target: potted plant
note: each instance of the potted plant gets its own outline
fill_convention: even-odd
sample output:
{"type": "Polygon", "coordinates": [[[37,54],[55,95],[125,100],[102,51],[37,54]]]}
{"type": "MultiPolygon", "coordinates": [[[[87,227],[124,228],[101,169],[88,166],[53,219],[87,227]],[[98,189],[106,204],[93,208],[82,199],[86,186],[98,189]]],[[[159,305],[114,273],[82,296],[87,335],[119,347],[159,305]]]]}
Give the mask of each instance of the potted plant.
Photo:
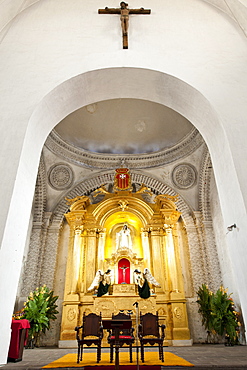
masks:
{"type": "Polygon", "coordinates": [[[227,294],[227,290],[221,286],[216,293],[214,293],[208,289],[207,285],[202,284],[197,293],[198,297],[197,303],[199,304],[199,308],[198,312],[202,315],[202,323],[207,331],[208,335],[208,339],[212,335],[215,341],[216,334],[221,337],[225,337],[225,345],[235,345],[238,341],[238,337],[240,322],[239,324],[238,317],[239,313],[235,311],[233,299],[232,300],[231,295],[227,294]]]}
{"type": "Polygon", "coordinates": [[[199,306],[198,312],[201,314],[202,318],[202,324],[205,328],[207,330],[208,334],[212,331],[213,326],[212,325],[212,302],[211,304],[212,299],[212,295],[213,293],[209,290],[207,285],[203,284],[202,285],[197,292],[198,298],[197,302],[199,306]]]}
{"type": "Polygon", "coordinates": [[[37,287],[35,291],[30,293],[27,300],[24,304],[23,313],[22,319],[27,319],[30,323],[30,327],[28,337],[28,343],[27,348],[39,347],[40,343],[40,335],[50,329],[50,321],[57,319],[56,314],[59,312],[55,309],[57,308],[56,302],[59,296],[53,296],[53,291],[49,290],[47,286],[43,285],[42,287],[37,287]]]}

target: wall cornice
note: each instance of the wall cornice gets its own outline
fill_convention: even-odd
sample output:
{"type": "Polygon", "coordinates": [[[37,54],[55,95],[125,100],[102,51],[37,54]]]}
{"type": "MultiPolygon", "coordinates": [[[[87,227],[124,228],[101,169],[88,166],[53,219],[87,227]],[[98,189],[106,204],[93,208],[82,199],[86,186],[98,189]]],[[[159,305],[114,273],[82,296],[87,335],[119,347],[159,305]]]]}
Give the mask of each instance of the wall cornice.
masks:
{"type": "Polygon", "coordinates": [[[196,129],[193,129],[185,138],[176,145],[170,148],[157,152],[145,154],[124,154],[124,155],[93,153],[70,145],[61,139],[61,137],[54,131],[51,132],[46,141],[45,146],[52,152],[64,160],[68,161],[73,164],[96,169],[113,169],[119,167],[123,161],[128,168],[133,169],[137,168],[140,169],[157,167],[166,165],[182,158],[186,157],[193,152],[205,142],[202,137],[196,129]]]}

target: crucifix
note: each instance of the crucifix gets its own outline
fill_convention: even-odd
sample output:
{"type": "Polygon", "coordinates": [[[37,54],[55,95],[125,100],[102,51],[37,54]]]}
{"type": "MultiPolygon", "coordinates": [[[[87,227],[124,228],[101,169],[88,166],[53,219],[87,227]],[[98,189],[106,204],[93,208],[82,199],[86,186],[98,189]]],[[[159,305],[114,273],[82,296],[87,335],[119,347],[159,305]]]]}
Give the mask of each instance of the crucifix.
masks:
{"type": "Polygon", "coordinates": [[[120,14],[120,18],[122,30],[123,42],[123,49],[128,49],[128,34],[129,18],[129,14],[150,14],[152,10],[143,8],[137,9],[130,9],[128,8],[128,4],[124,2],[120,2],[120,8],[111,8],[105,7],[105,9],[100,9],[98,10],[98,14],[120,14]]]}
{"type": "Polygon", "coordinates": [[[126,270],[130,267],[123,266],[119,268],[123,270],[123,283],[126,283],[126,270]]]}

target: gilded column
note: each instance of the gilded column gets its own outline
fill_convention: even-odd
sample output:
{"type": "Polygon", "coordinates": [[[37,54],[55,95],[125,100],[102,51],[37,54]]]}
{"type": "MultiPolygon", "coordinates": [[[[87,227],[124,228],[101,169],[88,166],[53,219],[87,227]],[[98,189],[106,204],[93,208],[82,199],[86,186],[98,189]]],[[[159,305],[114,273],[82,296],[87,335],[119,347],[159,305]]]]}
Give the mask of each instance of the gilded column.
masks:
{"type": "Polygon", "coordinates": [[[104,270],[104,250],[105,240],[106,236],[105,229],[101,229],[99,232],[98,239],[98,257],[97,266],[97,270],[99,269],[104,270]]]}
{"type": "Polygon", "coordinates": [[[86,293],[85,290],[85,286],[84,282],[85,278],[85,247],[86,243],[85,238],[85,232],[84,227],[83,225],[83,230],[80,235],[80,264],[78,282],[78,289],[80,293],[80,296],[84,295],[86,293]]]}
{"type": "Polygon", "coordinates": [[[177,199],[177,197],[166,195],[158,195],[156,198],[156,203],[159,208],[159,211],[162,217],[164,228],[166,232],[166,244],[165,248],[166,252],[166,256],[167,268],[169,272],[170,297],[168,305],[170,314],[169,315],[171,320],[170,333],[174,344],[179,342],[181,340],[190,340],[190,332],[188,326],[188,321],[186,305],[186,300],[184,294],[183,284],[179,254],[177,248],[177,232],[176,225],[181,214],[181,213],[177,211],[175,203],[177,199]]]}
{"type": "Polygon", "coordinates": [[[144,262],[144,267],[151,269],[151,261],[150,252],[149,239],[148,230],[146,229],[142,229],[141,234],[143,250],[144,262]]]}
{"type": "Polygon", "coordinates": [[[167,228],[165,224],[166,236],[166,251],[167,261],[171,286],[171,291],[177,292],[179,290],[178,275],[177,267],[176,262],[176,257],[174,245],[173,234],[173,229],[170,225],[167,228]]]}
{"type": "Polygon", "coordinates": [[[170,312],[172,316],[173,322],[172,335],[173,343],[179,343],[180,340],[190,340],[190,332],[188,326],[188,321],[186,305],[186,300],[184,294],[184,289],[183,285],[180,258],[177,248],[177,232],[175,224],[171,225],[164,224],[166,231],[166,246],[168,266],[169,271],[171,288],[170,297],[170,312]]]}
{"type": "MultiPolygon", "coordinates": [[[[151,256],[152,262],[151,271],[153,271],[153,275],[157,281],[158,281],[161,285],[164,280],[163,275],[164,277],[164,269],[162,255],[161,250],[162,252],[162,245],[163,229],[159,227],[152,227],[154,226],[150,227],[151,248],[151,256]]],[[[160,291],[160,288],[156,288],[156,290],[160,291]]],[[[161,290],[164,291],[164,285],[161,290]]]]}
{"type": "Polygon", "coordinates": [[[78,293],[80,290],[79,277],[80,271],[81,251],[81,242],[82,240],[81,235],[83,230],[83,226],[84,225],[75,227],[74,231],[73,244],[72,248],[71,265],[70,286],[70,293],[73,294],[78,293]]]}
{"type": "MultiPolygon", "coordinates": [[[[84,245],[83,234],[85,219],[87,213],[87,209],[90,203],[89,198],[85,196],[81,196],[73,199],[67,199],[68,204],[71,204],[70,211],[65,214],[66,219],[70,227],[70,233],[68,253],[64,297],[60,337],[61,341],[68,340],[75,340],[75,335],[74,329],[80,322],[79,313],[81,290],[83,287],[81,283],[83,260],[83,249],[84,245]]],[[[62,346],[60,342],[58,346],[62,346]]]]}
{"type": "Polygon", "coordinates": [[[96,262],[97,236],[97,228],[90,228],[86,229],[86,253],[85,260],[87,268],[86,271],[86,277],[85,282],[86,288],[86,292],[87,290],[91,284],[95,276],[96,270],[96,262]]]}
{"type": "Polygon", "coordinates": [[[65,300],[70,299],[68,300],[74,299],[78,300],[79,286],[80,261],[81,253],[81,235],[83,228],[82,221],[84,220],[80,219],[80,223],[77,217],[77,226],[74,222],[70,224],[70,233],[68,253],[66,272],[65,293],[64,291],[65,300]],[[68,295],[74,295],[74,298],[70,297],[65,298],[68,295]]]}
{"type": "Polygon", "coordinates": [[[77,326],[79,310],[78,308],[79,304],[78,283],[78,279],[76,282],[76,276],[78,276],[78,264],[76,260],[78,253],[80,233],[81,232],[80,225],[82,222],[82,220],[79,221],[78,216],[76,220],[70,215],[69,220],[66,216],[70,224],[70,233],[68,253],[66,272],[65,286],[63,307],[60,340],[70,340],[74,339],[74,327],[77,326]],[[79,224],[76,226],[76,221],[79,224]]]}

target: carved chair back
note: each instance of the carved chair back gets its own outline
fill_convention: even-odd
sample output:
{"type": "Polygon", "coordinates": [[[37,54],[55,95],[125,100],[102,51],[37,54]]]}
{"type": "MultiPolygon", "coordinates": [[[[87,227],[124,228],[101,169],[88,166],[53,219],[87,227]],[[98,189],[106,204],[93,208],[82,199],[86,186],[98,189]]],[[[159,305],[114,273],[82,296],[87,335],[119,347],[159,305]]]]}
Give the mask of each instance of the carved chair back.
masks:
{"type": "Polygon", "coordinates": [[[157,311],[155,315],[151,313],[147,313],[143,315],[140,313],[139,337],[141,348],[141,359],[143,363],[144,361],[144,346],[147,344],[153,345],[158,344],[159,350],[159,359],[164,363],[163,344],[163,343],[165,335],[164,329],[165,331],[165,326],[164,324],[160,325],[159,322],[158,312],[157,311]],[[161,331],[161,336],[160,333],[160,329],[161,331]]]}
{"type": "Polygon", "coordinates": [[[142,329],[142,336],[144,337],[150,335],[152,335],[158,338],[160,337],[159,326],[158,318],[158,314],[155,315],[151,313],[147,313],[143,315],[141,313],[140,316],[140,322],[142,329]]]}
{"type": "Polygon", "coordinates": [[[93,344],[97,346],[97,364],[101,359],[101,342],[103,337],[102,316],[100,312],[100,316],[92,313],[86,316],[84,311],[83,317],[83,321],[82,325],[75,328],[78,347],[77,363],[82,362],[83,352],[83,348],[84,344],[90,346],[93,344]]]}
{"type": "Polygon", "coordinates": [[[101,337],[102,333],[102,331],[100,330],[102,323],[102,319],[101,314],[99,315],[94,314],[96,313],[90,313],[89,315],[85,315],[85,313],[84,311],[83,320],[82,337],[84,338],[88,336],[96,336],[101,337]]]}

